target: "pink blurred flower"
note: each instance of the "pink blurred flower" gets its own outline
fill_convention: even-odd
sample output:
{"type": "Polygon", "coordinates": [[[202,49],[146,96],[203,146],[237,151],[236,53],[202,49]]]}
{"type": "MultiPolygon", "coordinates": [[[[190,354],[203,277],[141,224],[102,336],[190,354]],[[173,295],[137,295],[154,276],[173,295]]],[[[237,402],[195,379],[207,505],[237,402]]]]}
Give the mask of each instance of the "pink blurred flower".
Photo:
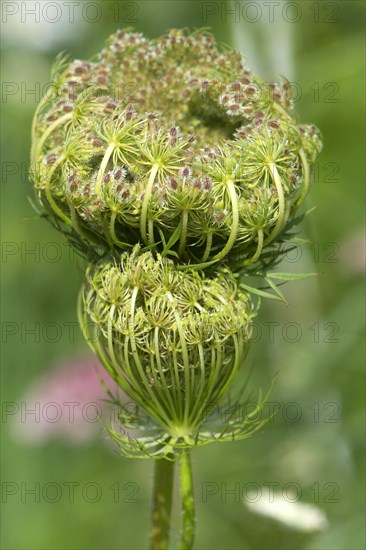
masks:
{"type": "Polygon", "coordinates": [[[49,370],[34,382],[18,403],[7,403],[6,416],[10,420],[11,432],[18,441],[29,443],[41,443],[52,438],[62,438],[72,443],[81,444],[94,439],[103,439],[103,427],[100,421],[101,416],[108,425],[117,417],[116,408],[113,404],[105,401],[109,398],[103,383],[123,402],[127,403],[128,399],[117,387],[96,358],[90,355],[77,359],[61,362],[49,370]]]}

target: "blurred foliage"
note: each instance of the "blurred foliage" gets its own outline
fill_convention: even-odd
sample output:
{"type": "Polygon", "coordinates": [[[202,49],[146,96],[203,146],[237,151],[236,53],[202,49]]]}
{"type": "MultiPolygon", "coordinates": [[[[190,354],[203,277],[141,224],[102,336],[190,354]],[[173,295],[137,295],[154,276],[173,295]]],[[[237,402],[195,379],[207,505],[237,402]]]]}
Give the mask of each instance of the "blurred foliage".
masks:
{"type": "MultiPolygon", "coordinates": [[[[36,219],[28,201],[31,191],[27,178],[31,119],[39,97],[30,91],[42,89],[48,81],[51,62],[60,49],[68,51],[72,57],[88,57],[100,49],[107,35],[135,18],[134,28],[154,37],[172,27],[210,27],[217,38],[234,46],[234,36],[241,35],[248,44],[258,45],[258,59],[273,78],[266,55],[275,58],[286,32],[290,41],[295,80],[302,96],[295,102],[301,121],[312,121],[322,130],[325,146],[319,162],[319,176],[308,203],[318,207],[308,219],[301,235],[313,243],[302,247],[296,261],[288,261],[281,271],[320,271],[319,279],[287,284],[284,290],[290,305],[264,304],[257,327],[258,335],[243,370],[243,380],[254,366],[249,385],[255,399],[258,386],[266,388],[275,372],[280,371],[270,400],[284,407],[261,433],[246,441],[196,449],[194,459],[198,520],[197,549],[258,549],[293,548],[354,550],[364,548],[364,483],[363,300],[361,231],[364,199],[364,83],[364,3],[359,1],[297,2],[302,12],[296,23],[284,20],[282,3],[274,9],[274,23],[268,23],[268,13],[260,2],[259,21],[240,4],[240,18],[229,14],[230,2],[168,1],[100,2],[101,19],[93,23],[92,7],[83,19],[80,1],[71,24],[64,19],[45,27],[42,13],[38,24],[31,15],[16,26],[9,14],[4,29],[2,60],[3,85],[1,141],[2,153],[2,256],[3,402],[18,402],[26,388],[56,360],[73,356],[86,348],[78,329],[70,339],[66,323],[76,323],[76,298],[81,278],[81,267],[73,260],[63,239],[44,222],[36,219]],[[242,493],[248,483],[277,483],[280,490],[290,481],[302,487],[301,501],[317,504],[328,515],[329,529],[305,538],[266,519],[252,518],[241,499],[221,491],[238,485],[242,493]],[[219,489],[216,494],[203,498],[204,483],[214,483],[219,489]],[[328,502],[331,487],[337,487],[336,502],[328,502]],[[319,499],[315,493],[314,484],[319,484],[319,499]],[[52,333],[52,322],[60,328],[52,333]],[[25,332],[34,327],[36,334],[25,332]]],[[[2,481],[19,483],[19,494],[8,496],[3,506],[3,547],[7,549],[90,549],[145,548],[148,530],[152,463],[121,458],[100,441],[74,448],[60,441],[39,447],[26,446],[12,436],[9,422],[3,417],[2,481]],[[40,489],[52,481],[64,488],[60,501],[53,503],[29,495],[22,499],[20,490],[40,484],[40,489]],[[81,489],[89,481],[101,485],[102,497],[94,503],[82,498],[81,489]],[[76,482],[75,501],[70,504],[66,483],[76,482]],[[130,482],[138,484],[137,502],[129,502],[130,482]],[[120,488],[119,502],[114,502],[116,482],[120,488]]],[[[22,9],[27,2],[10,2],[22,9]]]]}

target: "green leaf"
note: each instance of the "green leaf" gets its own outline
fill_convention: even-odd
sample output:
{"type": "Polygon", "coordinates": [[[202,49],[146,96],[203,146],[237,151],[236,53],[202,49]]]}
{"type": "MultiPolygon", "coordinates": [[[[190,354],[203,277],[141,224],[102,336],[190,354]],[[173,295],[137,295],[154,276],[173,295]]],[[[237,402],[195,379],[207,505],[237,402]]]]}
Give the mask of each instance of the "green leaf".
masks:
{"type": "Polygon", "coordinates": [[[34,200],[29,195],[27,198],[31,206],[35,211],[38,215],[40,217],[42,217],[43,213],[41,209],[38,204],[36,204],[34,200]]]}
{"type": "Polygon", "coordinates": [[[285,281],[300,280],[315,277],[321,274],[322,273],[279,273],[273,272],[275,273],[268,273],[266,274],[266,278],[271,279],[273,279],[285,281]]]}
{"type": "Polygon", "coordinates": [[[278,301],[284,301],[277,295],[276,295],[269,293],[257,288],[246,285],[243,283],[239,283],[239,287],[243,288],[249,292],[257,295],[263,297],[278,301]]]}
{"type": "Polygon", "coordinates": [[[304,217],[308,216],[309,215],[313,212],[318,208],[317,205],[314,205],[314,206],[310,208],[304,213],[304,217]]]}
{"type": "Polygon", "coordinates": [[[32,216],[26,216],[20,219],[22,219],[22,221],[39,221],[41,217],[40,215],[36,214],[32,216]]]}
{"type": "Polygon", "coordinates": [[[269,285],[284,303],[288,304],[283,294],[278,287],[269,277],[265,277],[265,279],[268,283],[269,285]]]}
{"type": "Polygon", "coordinates": [[[162,232],[159,227],[159,232],[162,239],[163,245],[164,243],[164,248],[161,254],[162,257],[166,256],[169,252],[170,250],[179,239],[181,234],[182,227],[182,223],[180,222],[170,237],[167,243],[165,242],[165,238],[163,232],[162,232]]]}
{"type": "Polygon", "coordinates": [[[166,254],[168,256],[173,256],[179,259],[179,255],[177,254],[178,253],[172,250],[168,250],[166,254]]]}
{"type": "Polygon", "coordinates": [[[295,236],[289,239],[288,238],[288,242],[293,242],[299,244],[310,244],[312,240],[298,237],[295,237],[295,236]]]}
{"type": "Polygon", "coordinates": [[[201,263],[195,264],[191,264],[181,265],[177,266],[177,269],[180,270],[192,269],[195,270],[206,269],[204,268],[208,267],[213,264],[218,262],[220,260],[212,260],[212,261],[201,263]]]}
{"type": "Polygon", "coordinates": [[[159,244],[159,242],[154,242],[154,243],[144,246],[141,249],[141,253],[153,250],[153,251],[156,250],[159,244]]]}

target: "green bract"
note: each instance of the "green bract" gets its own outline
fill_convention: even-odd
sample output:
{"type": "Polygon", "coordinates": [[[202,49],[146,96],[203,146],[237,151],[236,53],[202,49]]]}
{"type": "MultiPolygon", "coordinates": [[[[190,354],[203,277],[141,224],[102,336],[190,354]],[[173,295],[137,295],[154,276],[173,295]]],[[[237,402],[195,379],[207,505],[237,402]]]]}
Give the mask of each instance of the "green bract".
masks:
{"type": "Polygon", "coordinates": [[[138,243],[155,246],[157,251],[171,254],[180,262],[197,264],[221,260],[244,269],[260,260],[263,252],[268,256],[268,247],[280,241],[307,193],[311,178],[311,169],[321,148],[319,134],[314,126],[299,126],[291,111],[291,90],[288,82],[267,83],[247,70],[239,53],[218,45],[209,34],[199,32],[192,34],[175,30],[151,42],[137,33],[118,32],[109,39],[105,48],[91,62],[58,60],[53,73],[53,84],[39,106],[33,124],[32,168],[34,184],[42,212],[85,254],[113,251],[116,255],[138,243]]]}
{"type": "Polygon", "coordinates": [[[249,295],[239,290],[231,273],[223,267],[211,278],[192,270],[178,271],[172,260],[147,252],[141,253],[138,246],[130,253],[123,253],[118,261],[102,261],[89,266],[80,301],[80,321],[86,338],[111,376],[139,408],[148,414],[162,433],[163,440],[171,446],[191,446],[206,440],[201,433],[205,418],[216,405],[237,373],[248,347],[254,309],[249,295]]]}

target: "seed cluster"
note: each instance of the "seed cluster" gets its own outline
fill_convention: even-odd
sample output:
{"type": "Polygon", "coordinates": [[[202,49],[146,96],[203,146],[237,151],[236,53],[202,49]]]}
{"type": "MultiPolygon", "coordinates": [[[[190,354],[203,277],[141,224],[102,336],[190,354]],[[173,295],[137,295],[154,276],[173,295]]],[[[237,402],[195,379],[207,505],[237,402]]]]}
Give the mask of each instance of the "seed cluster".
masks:
{"type": "Polygon", "coordinates": [[[97,334],[89,333],[88,339],[92,342],[102,362],[107,365],[112,375],[131,398],[150,412],[151,416],[171,430],[179,426],[186,429],[187,433],[202,422],[202,411],[216,403],[235,374],[248,345],[251,320],[254,314],[253,305],[248,295],[238,289],[233,275],[226,269],[219,270],[215,276],[208,278],[196,271],[190,270],[178,271],[172,260],[154,256],[152,252],[141,252],[138,246],[130,253],[123,253],[119,261],[101,262],[88,268],[82,296],[84,316],[84,329],[90,328],[90,319],[97,330],[97,334]]]}
{"type": "Polygon", "coordinates": [[[34,121],[32,163],[34,184],[42,210],[72,239],[82,238],[88,246],[122,251],[132,244],[142,243],[153,246],[161,252],[169,245],[170,253],[182,262],[198,263],[223,260],[230,262],[240,257],[243,269],[255,263],[270,244],[278,240],[292,221],[309,188],[312,168],[321,148],[319,133],[313,125],[298,125],[291,111],[291,92],[289,83],[266,83],[246,69],[239,53],[218,45],[209,34],[199,32],[190,34],[176,29],[150,42],[140,34],[120,31],[113,35],[93,62],[77,61],[68,64],[60,59],[54,70],[53,86],[38,108],[34,121]]]}
{"type": "MultiPolygon", "coordinates": [[[[313,125],[297,125],[292,110],[289,82],[267,83],[247,70],[239,53],[218,44],[209,33],[174,30],[152,41],[137,33],[117,31],[93,61],[67,61],[59,57],[53,69],[53,85],[39,105],[34,118],[32,142],[32,177],[41,213],[51,221],[90,262],[79,300],[79,317],[84,336],[117,384],[150,419],[119,412],[120,425],[141,430],[137,438],[108,429],[125,455],[175,458],[183,448],[215,441],[246,437],[264,425],[253,413],[249,418],[205,421],[205,414],[219,403],[236,374],[248,348],[254,308],[241,276],[265,271],[279,258],[279,247],[286,238],[310,186],[312,168],[322,147],[319,133],[313,125]]],[[[281,294],[272,281],[267,280],[274,291],[281,294]]]]}

